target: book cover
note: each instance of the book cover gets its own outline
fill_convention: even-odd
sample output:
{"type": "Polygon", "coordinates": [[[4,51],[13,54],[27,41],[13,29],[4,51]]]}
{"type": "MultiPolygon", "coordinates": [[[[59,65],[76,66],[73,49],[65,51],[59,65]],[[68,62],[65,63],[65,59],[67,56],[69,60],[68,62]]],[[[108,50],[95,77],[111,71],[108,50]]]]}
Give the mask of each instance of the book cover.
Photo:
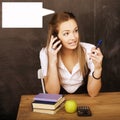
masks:
{"type": "Polygon", "coordinates": [[[56,102],[64,96],[61,94],[49,94],[45,93],[47,94],[43,93],[40,93],[34,97],[34,100],[47,101],[56,102]]]}
{"type": "Polygon", "coordinates": [[[58,111],[64,107],[64,103],[62,103],[62,104],[55,109],[56,110],[45,109],[33,108],[33,112],[35,112],[47,114],[54,114],[58,111]]]}
{"type": "Polygon", "coordinates": [[[50,110],[55,109],[61,104],[65,101],[65,97],[62,97],[59,101],[55,102],[47,101],[42,101],[34,100],[32,103],[32,107],[35,108],[48,109],[52,109],[50,110]]]}

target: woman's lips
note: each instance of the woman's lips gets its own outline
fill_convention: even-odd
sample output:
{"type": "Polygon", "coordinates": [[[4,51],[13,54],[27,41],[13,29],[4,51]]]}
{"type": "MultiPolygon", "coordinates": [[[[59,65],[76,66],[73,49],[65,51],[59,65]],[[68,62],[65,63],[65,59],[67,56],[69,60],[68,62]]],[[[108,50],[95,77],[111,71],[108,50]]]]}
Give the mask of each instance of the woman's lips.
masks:
{"type": "Polygon", "coordinates": [[[72,41],[74,42],[70,42],[69,45],[73,46],[76,45],[76,41],[72,41]]]}

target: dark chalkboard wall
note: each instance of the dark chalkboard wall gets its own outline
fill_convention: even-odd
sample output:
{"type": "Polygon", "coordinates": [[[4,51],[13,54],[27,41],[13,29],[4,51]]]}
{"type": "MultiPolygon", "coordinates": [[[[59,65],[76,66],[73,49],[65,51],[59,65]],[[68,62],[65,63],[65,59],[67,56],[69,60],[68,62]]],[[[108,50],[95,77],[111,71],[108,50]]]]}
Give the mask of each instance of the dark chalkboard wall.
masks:
{"type": "MultiPolygon", "coordinates": [[[[31,28],[27,29],[3,29],[0,27],[0,120],[15,120],[16,118],[19,103],[21,95],[26,94],[36,94],[41,91],[41,85],[40,80],[37,79],[37,71],[40,67],[39,57],[39,53],[40,49],[44,46],[46,42],[47,28],[48,23],[52,15],[44,16],[44,27],[40,29],[35,29],[31,28]]],[[[102,77],[103,84],[101,92],[110,91],[120,91],[120,62],[119,64],[120,58],[120,4],[120,0],[62,0],[19,0],[19,1],[23,2],[38,1],[43,3],[44,8],[51,9],[57,12],[60,11],[66,11],[73,12],[76,16],[78,20],[79,25],[82,30],[81,32],[82,36],[82,41],[89,42],[95,44],[98,39],[103,39],[103,44],[101,48],[104,55],[103,66],[103,79],[102,77]]],[[[1,27],[2,21],[1,23],[2,17],[2,7],[0,2],[0,25],[1,27]]],[[[1,0],[3,1],[12,2],[17,2],[18,0],[1,0]]]]}

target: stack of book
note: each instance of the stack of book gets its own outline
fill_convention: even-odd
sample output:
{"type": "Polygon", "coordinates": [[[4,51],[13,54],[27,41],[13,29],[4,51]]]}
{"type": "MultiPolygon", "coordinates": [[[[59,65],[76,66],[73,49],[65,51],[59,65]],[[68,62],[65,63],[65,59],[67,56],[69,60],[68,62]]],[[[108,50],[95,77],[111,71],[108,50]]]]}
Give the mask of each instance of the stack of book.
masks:
{"type": "Polygon", "coordinates": [[[54,114],[64,106],[65,98],[62,94],[50,94],[44,93],[40,93],[36,95],[33,100],[32,104],[33,112],[45,113],[50,114],[54,114]]]}

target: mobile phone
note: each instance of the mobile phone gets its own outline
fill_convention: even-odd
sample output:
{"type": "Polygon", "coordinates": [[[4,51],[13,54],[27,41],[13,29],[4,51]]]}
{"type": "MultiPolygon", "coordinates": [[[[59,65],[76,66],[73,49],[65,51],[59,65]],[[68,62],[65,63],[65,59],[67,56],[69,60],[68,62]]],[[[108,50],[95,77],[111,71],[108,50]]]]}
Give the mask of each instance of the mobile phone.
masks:
{"type": "Polygon", "coordinates": [[[58,41],[59,40],[58,35],[55,31],[53,34],[54,37],[57,37],[56,41],[58,41]]]}
{"type": "MultiPolygon", "coordinates": [[[[53,33],[53,36],[58,38],[52,43],[55,44],[59,39],[59,38],[57,34],[58,33],[53,33]]],[[[60,43],[56,46],[59,47],[59,45],[62,43],[60,43]]]]}

